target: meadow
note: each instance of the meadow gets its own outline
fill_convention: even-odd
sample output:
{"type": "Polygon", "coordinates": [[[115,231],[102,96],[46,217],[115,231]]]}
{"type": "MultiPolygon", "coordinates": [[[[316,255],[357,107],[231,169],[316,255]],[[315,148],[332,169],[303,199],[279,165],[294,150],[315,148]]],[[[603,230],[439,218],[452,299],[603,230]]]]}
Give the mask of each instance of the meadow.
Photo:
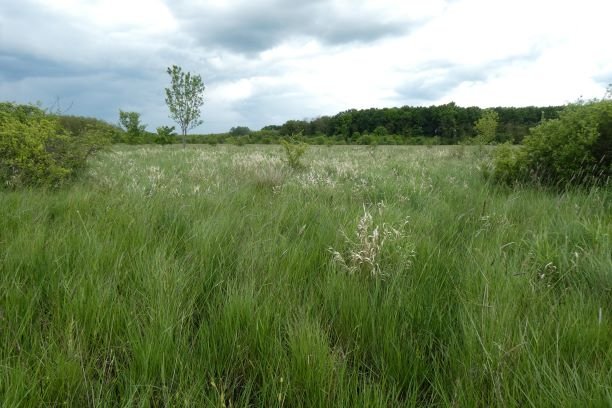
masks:
{"type": "Polygon", "coordinates": [[[609,186],[559,191],[536,187],[503,187],[488,183],[482,172],[490,165],[486,148],[459,146],[353,146],[309,147],[300,170],[286,165],[281,146],[116,147],[91,159],[89,170],[75,185],[58,190],[0,191],[0,406],[44,406],[389,407],[402,406],[513,407],[612,406],[612,194],[609,186]]]}

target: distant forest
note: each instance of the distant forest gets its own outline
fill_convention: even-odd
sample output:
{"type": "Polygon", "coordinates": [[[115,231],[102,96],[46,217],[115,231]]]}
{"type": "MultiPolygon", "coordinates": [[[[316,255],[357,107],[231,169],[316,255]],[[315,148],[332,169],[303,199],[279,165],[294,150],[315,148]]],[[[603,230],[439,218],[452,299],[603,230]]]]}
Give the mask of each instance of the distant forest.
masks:
{"type": "MultiPolygon", "coordinates": [[[[339,113],[334,116],[324,116],[310,120],[290,120],[279,126],[265,126],[262,131],[276,131],[282,136],[301,134],[307,137],[323,136],[341,138],[348,142],[355,142],[369,135],[379,138],[386,136],[394,136],[400,139],[427,138],[437,137],[441,142],[452,143],[475,136],[474,124],[481,116],[484,109],[477,107],[461,107],[452,102],[446,105],[423,107],[373,108],[361,110],[350,110],[339,113]]],[[[497,132],[497,142],[509,141],[519,143],[532,127],[536,125],[543,119],[555,119],[564,106],[535,107],[502,107],[492,108],[499,114],[499,124],[497,132]]]]}

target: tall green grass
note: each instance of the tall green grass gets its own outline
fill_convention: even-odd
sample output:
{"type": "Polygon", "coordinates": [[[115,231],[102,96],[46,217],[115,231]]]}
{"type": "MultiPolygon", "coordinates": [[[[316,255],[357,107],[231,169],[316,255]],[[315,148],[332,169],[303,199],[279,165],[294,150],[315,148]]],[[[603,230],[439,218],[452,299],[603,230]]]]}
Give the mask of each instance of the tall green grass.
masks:
{"type": "Polygon", "coordinates": [[[487,163],[480,152],[463,147],[325,147],[309,149],[303,159],[306,168],[296,171],[284,165],[281,147],[211,146],[188,148],[118,148],[93,161],[89,174],[74,187],[56,192],[38,190],[0,193],[0,400],[4,406],[403,406],[610,406],[612,402],[612,211],[610,187],[558,192],[529,188],[501,188],[486,184],[479,169],[487,163]],[[399,232],[377,240],[372,262],[380,273],[358,263],[351,271],[333,259],[335,251],[348,258],[364,249],[357,230],[365,212],[372,217],[366,236],[393,230],[399,232]]]}

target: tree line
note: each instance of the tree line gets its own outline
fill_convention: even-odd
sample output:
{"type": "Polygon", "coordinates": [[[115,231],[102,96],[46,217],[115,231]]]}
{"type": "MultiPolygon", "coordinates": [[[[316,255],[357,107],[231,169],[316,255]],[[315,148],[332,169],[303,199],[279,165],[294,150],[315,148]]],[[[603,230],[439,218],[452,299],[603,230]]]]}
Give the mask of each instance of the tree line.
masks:
{"type": "MultiPolygon", "coordinates": [[[[445,105],[424,107],[407,106],[390,108],[374,108],[359,110],[352,109],[330,116],[323,116],[308,120],[289,120],[281,125],[268,125],[257,131],[252,130],[245,126],[234,126],[226,133],[186,135],[186,129],[180,129],[183,143],[234,144],[276,144],[285,139],[291,138],[310,144],[452,144],[476,141],[478,137],[478,121],[489,112],[494,112],[497,124],[494,136],[485,143],[521,143],[531,128],[545,120],[558,118],[564,106],[532,107],[499,107],[491,109],[484,109],[477,107],[462,107],[450,103],[445,105]]],[[[117,125],[94,118],[59,114],[55,114],[61,126],[73,134],[82,134],[95,128],[104,135],[106,140],[114,144],[170,144],[178,142],[176,128],[169,126],[159,126],[154,132],[148,131],[139,113],[120,110],[117,125]]]]}
{"type": "Polygon", "coordinates": [[[480,143],[478,124],[479,120],[491,113],[495,119],[495,134],[485,143],[500,143],[509,142],[518,145],[529,133],[529,129],[545,120],[557,119],[564,106],[499,107],[487,109],[476,107],[461,107],[452,102],[447,104],[434,106],[408,106],[387,108],[353,109],[341,112],[332,116],[323,116],[312,119],[296,120],[289,120],[281,125],[268,125],[257,131],[241,126],[232,127],[227,133],[188,136],[188,143],[223,143],[246,144],[251,143],[274,144],[284,139],[290,138],[311,144],[411,144],[416,145],[439,144],[480,143]]]}
{"type": "MultiPolygon", "coordinates": [[[[300,133],[311,137],[322,136],[343,138],[347,142],[367,142],[374,138],[382,139],[386,136],[394,136],[397,142],[431,138],[437,138],[440,143],[452,144],[477,135],[475,124],[486,110],[478,107],[461,107],[452,102],[447,104],[435,106],[408,106],[388,108],[374,108],[358,110],[354,109],[341,112],[333,116],[324,116],[309,120],[290,120],[279,126],[266,126],[261,130],[276,130],[282,136],[300,133]]],[[[519,143],[528,133],[529,129],[545,119],[556,119],[563,106],[555,106],[539,107],[531,106],[529,107],[499,107],[491,109],[497,113],[499,122],[495,141],[519,143]]]]}

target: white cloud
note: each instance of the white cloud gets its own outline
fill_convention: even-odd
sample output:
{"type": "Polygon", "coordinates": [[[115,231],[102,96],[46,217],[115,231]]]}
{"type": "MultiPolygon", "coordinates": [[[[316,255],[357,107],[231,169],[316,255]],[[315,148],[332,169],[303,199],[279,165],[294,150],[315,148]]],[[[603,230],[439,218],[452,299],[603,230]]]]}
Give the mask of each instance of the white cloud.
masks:
{"type": "Polygon", "coordinates": [[[67,17],[74,21],[81,21],[85,24],[96,29],[113,32],[122,31],[134,32],[144,35],[158,35],[171,32],[178,27],[178,23],[164,2],[159,0],[64,0],[38,0],[40,6],[54,12],[67,17]]]}

